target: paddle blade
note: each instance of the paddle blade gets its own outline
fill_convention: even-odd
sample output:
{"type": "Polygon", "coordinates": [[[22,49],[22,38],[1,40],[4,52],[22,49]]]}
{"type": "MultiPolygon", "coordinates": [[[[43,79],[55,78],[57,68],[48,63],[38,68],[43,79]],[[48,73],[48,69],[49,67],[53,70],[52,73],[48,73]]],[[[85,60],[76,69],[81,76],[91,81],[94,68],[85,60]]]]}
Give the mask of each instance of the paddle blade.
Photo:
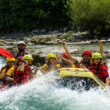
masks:
{"type": "Polygon", "coordinates": [[[10,52],[3,48],[0,48],[0,54],[5,57],[12,58],[14,57],[10,52]]]}

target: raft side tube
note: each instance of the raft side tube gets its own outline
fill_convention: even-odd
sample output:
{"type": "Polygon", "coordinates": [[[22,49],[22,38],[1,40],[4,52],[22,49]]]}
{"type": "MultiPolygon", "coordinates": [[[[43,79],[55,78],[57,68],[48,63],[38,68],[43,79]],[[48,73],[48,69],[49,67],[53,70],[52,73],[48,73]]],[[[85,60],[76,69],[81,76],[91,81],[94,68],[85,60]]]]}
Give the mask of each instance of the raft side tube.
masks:
{"type": "Polygon", "coordinates": [[[78,68],[63,68],[58,71],[54,73],[58,73],[56,75],[56,79],[66,77],[71,77],[84,78],[89,78],[93,80],[94,80],[95,83],[103,89],[105,88],[105,84],[96,76],[90,71],[88,69],[78,68]]]}

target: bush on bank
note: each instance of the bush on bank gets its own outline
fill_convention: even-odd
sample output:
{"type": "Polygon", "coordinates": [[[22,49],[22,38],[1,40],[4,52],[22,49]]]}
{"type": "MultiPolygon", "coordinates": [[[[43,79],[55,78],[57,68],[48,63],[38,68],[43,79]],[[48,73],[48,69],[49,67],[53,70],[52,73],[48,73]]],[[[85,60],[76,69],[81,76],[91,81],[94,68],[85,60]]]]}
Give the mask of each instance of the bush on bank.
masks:
{"type": "Polygon", "coordinates": [[[77,27],[78,27],[82,30],[87,30],[92,34],[105,35],[110,34],[110,0],[71,0],[71,2],[68,2],[69,6],[70,6],[68,14],[71,18],[72,20],[72,24],[76,26],[77,27]]]}

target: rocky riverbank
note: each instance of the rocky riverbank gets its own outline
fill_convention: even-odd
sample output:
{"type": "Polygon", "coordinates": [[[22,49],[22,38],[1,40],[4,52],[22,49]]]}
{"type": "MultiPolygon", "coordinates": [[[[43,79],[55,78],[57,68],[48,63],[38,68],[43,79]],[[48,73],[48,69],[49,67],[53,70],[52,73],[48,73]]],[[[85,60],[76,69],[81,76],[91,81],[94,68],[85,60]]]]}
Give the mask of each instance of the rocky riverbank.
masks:
{"type": "MultiPolygon", "coordinates": [[[[65,33],[53,33],[47,34],[37,35],[39,34],[34,35],[30,34],[31,35],[20,35],[22,34],[14,35],[8,35],[0,36],[1,40],[0,38],[0,46],[6,46],[13,45],[17,45],[17,41],[18,42],[22,40],[26,42],[25,43],[28,45],[35,45],[39,44],[50,45],[55,45],[60,43],[61,42],[67,42],[69,44],[92,44],[97,43],[97,36],[95,40],[94,39],[90,39],[88,33],[86,32],[78,32],[76,33],[69,31],[65,33]]],[[[103,40],[104,43],[110,43],[110,39],[106,40],[103,40]]]]}
{"type": "Polygon", "coordinates": [[[9,45],[7,46],[12,45],[16,45],[18,41],[22,40],[26,42],[27,45],[31,45],[42,44],[50,45],[49,44],[53,45],[51,44],[58,44],[58,43],[63,41],[70,42],[76,42],[76,40],[71,41],[73,40],[71,39],[76,39],[78,38],[79,40],[78,36],[80,36],[80,37],[85,35],[88,33],[84,32],[72,33],[73,32],[68,32],[66,33],[57,33],[47,34],[37,35],[39,34],[34,35],[30,34],[31,35],[25,35],[23,36],[18,34],[17,36],[15,35],[8,35],[0,36],[1,40],[0,38],[0,46],[4,46],[5,44],[5,46],[9,45]]]}

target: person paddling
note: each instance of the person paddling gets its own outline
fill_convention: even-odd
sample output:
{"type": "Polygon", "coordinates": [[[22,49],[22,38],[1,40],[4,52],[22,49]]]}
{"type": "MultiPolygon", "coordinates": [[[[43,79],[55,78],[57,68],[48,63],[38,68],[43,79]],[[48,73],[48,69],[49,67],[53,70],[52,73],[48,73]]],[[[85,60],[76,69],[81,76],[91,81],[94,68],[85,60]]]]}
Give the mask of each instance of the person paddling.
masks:
{"type": "Polygon", "coordinates": [[[33,74],[31,68],[32,63],[33,59],[32,55],[28,54],[26,55],[24,55],[23,60],[23,61],[19,67],[19,68],[16,72],[15,74],[19,76],[18,79],[19,80],[18,84],[22,84],[27,82],[31,79],[33,79],[33,74]]]}
{"type": "Polygon", "coordinates": [[[15,73],[19,70],[21,63],[22,65],[23,60],[23,56],[21,56],[17,58],[16,61],[15,70],[13,75],[13,79],[14,79],[13,85],[15,85],[19,84],[20,80],[19,82],[21,76],[18,74],[15,73]]]}

